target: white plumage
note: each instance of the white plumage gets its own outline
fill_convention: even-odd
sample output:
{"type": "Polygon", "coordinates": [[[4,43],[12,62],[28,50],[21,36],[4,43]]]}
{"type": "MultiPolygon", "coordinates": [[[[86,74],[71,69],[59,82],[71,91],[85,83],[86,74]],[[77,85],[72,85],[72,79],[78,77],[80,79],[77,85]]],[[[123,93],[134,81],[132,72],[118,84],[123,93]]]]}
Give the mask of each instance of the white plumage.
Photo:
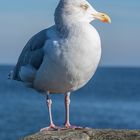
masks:
{"type": "MultiPolygon", "coordinates": [[[[55,93],[59,92],[63,93],[70,92],[76,90],[86,84],[90,79],[93,75],[96,69],[100,59],[101,51],[100,40],[99,36],[97,32],[90,24],[86,23],[77,24],[75,23],[69,30],[69,35],[65,38],[59,38],[61,37],[54,38],[48,35],[49,39],[45,44],[44,47],[44,57],[43,62],[36,74],[34,83],[33,83],[35,88],[46,91],[55,92],[55,93]]],[[[55,26],[54,28],[51,28],[49,32],[51,32],[51,30],[55,30],[55,26]]]]}

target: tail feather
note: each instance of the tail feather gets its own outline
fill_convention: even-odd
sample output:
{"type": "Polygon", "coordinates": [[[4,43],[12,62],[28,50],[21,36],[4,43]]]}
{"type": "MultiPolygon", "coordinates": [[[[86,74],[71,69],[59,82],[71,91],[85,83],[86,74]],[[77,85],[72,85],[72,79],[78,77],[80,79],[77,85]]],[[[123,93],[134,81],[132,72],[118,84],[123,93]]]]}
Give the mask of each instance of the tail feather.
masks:
{"type": "Polygon", "coordinates": [[[8,75],[8,79],[13,80],[14,78],[14,70],[11,70],[9,74],[8,75]]]}

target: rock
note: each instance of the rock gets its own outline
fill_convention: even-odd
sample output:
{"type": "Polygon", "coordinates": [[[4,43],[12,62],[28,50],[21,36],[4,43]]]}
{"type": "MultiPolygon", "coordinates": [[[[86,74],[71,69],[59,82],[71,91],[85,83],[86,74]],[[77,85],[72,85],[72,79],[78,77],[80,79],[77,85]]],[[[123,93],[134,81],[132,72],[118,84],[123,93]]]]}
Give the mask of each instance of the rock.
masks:
{"type": "Polygon", "coordinates": [[[23,140],[140,140],[140,131],[138,130],[117,130],[107,129],[109,130],[104,129],[100,130],[94,129],[81,129],[77,130],[69,129],[67,130],[51,131],[43,132],[39,132],[30,136],[28,136],[22,139],[23,140]]]}

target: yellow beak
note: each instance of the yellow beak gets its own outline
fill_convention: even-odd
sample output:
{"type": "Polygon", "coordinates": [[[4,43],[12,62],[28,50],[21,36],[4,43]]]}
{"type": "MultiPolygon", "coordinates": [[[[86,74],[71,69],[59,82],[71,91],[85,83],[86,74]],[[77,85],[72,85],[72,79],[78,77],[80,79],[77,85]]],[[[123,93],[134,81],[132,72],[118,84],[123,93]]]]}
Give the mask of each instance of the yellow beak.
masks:
{"type": "Polygon", "coordinates": [[[93,14],[93,16],[94,18],[99,20],[103,22],[111,23],[111,19],[107,14],[98,12],[99,13],[93,14]]]}

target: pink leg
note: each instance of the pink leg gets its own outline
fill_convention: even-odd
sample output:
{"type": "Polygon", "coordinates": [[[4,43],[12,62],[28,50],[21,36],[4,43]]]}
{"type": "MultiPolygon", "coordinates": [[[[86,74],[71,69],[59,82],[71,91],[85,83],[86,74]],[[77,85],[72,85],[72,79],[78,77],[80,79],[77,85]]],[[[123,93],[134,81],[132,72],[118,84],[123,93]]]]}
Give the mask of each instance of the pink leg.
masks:
{"type": "Polygon", "coordinates": [[[65,96],[65,109],[66,115],[64,116],[66,116],[64,125],[65,125],[66,128],[69,128],[71,125],[69,121],[69,113],[70,99],[70,93],[67,93],[65,96]]]}
{"type": "Polygon", "coordinates": [[[52,118],[51,105],[52,107],[52,101],[49,96],[49,93],[47,93],[47,103],[49,114],[50,122],[50,126],[42,129],[39,131],[44,131],[53,130],[57,130],[58,129],[54,124],[52,118]]]}
{"type": "Polygon", "coordinates": [[[70,92],[66,94],[65,97],[65,105],[66,115],[65,124],[64,122],[65,128],[79,129],[83,128],[82,127],[72,126],[70,123],[69,118],[70,114],[69,116],[70,113],[69,113],[70,99],[70,92]]]}

